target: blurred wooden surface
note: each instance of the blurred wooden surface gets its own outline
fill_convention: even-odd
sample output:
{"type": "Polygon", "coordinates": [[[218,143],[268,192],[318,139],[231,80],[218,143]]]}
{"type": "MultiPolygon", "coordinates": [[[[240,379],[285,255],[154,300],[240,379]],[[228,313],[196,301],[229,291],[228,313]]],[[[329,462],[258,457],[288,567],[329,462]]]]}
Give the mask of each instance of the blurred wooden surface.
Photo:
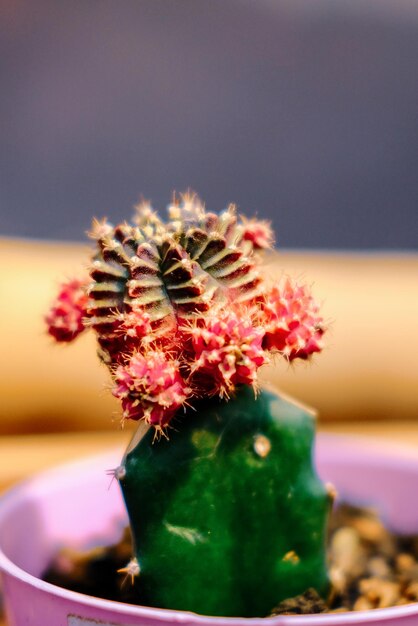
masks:
{"type": "MultiPolygon", "coordinates": [[[[122,453],[131,435],[129,431],[100,432],[30,435],[0,436],[0,492],[37,472],[57,464],[65,462],[104,451],[111,448],[120,447],[122,453]]],[[[326,424],[319,424],[319,431],[333,433],[368,437],[375,442],[379,440],[390,446],[403,449],[405,456],[418,456],[418,422],[402,422],[390,423],[357,422],[326,424]]],[[[7,626],[5,620],[0,618],[0,626],[7,626]]]]}

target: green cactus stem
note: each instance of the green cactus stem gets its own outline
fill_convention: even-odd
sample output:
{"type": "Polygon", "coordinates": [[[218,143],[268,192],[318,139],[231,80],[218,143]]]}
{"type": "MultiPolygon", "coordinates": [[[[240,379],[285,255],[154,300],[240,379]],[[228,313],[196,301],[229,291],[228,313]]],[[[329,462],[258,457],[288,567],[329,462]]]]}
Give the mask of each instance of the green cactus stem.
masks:
{"type": "Polygon", "coordinates": [[[196,413],[189,411],[174,422],[169,441],[163,438],[153,442],[154,432],[151,428],[124,460],[119,477],[130,519],[138,564],[139,586],[144,603],[152,606],[193,611],[205,615],[256,617],[266,616],[277,603],[313,587],[324,597],[328,589],[325,549],[325,536],[330,500],[325,487],[316,475],[312,462],[315,419],[311,413],[269,391],[262,391],[256,398],[252,389],[245,387],[240,389],[235,399],[228,403],[216,399],[198,404],[196,413]]]}

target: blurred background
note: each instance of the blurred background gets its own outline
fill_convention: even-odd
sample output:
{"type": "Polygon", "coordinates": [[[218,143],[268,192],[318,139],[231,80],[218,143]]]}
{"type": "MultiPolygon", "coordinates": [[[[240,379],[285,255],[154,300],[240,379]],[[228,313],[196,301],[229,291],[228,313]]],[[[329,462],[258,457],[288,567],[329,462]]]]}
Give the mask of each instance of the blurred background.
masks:
{"type": "Polygon", "coordinates": [[[211,209],[220,209],[233,200],[244,211],[272,219],[280,247],[416,250],[418,223],[418,3],[414,0],[151,0],[1,0],[0,5],[0,233],[10,236],[80,240],[94,215],[105,215],[114,220],[125,218],[141,194],[160,208],[166,207],[173,190],[196,189],[211,209]]]}
{"type": "Polygon", "coordinates": [[[330,326],[325,350],[310,366],[287,367],[284,363],[266,370],[264,379],[319,410],[322,427],[347,432],[376,434],[418,443],[418,254],[418,0],[35,0],[0,0],[0,236],[0,326],[2,358],[0,362],[0,487],[38,468],[81,452],[91,452],[118,439],[119,408],[109,392],[108,374],[97,362],[93,337],[84,336],[72,347],[55,346],[46,338],[43,318],[61,280],[80,273],[87,263],[86,234],[93,215],[126,220],[141,194],[163,210],[175,190],[195,189],[213,211],[235,201],[243,212],[272,220],[281,254],[270,273],[286,272],[311,284],[330,326]]]}

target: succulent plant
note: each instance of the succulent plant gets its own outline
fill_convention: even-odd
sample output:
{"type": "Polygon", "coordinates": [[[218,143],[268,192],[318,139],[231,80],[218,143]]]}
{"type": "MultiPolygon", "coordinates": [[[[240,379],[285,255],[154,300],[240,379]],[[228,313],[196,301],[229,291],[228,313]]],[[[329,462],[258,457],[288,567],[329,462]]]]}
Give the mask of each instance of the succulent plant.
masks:
{"type": "Polygon", "coordinates": [[[313,470],[311,453],[314,431],[312,414],[258,387],[258,369],[276,354],[287,360],[306,359],[322,349],[323,321],[308,288],[287,278],[271,285],[263,270],[262,251],[272,245],[273,238],[269,223],[240,217],[232,204],[219,215],[207,212],[197,196],[189,193],[174,199],[168,210],[169,220],[164,223],[146,202],[138,207],[133,222],[112,226],[105,220],[93,224],[91,237],[97,242],[87,277],[64,284],[47,318],[49,332],[59,341],[68,342],[90,327],[97,335],[99,356],[109,369],[113,380],[113,393],[122,403],[122,419],[140,420],[144,424],[117,472],[128,509],[136,554],[127,570],[138,575],[142,596],[148,604],[220,615],[258,616],[266,614],[278,601],[312,587],[326,594],[325,531],[330,498],[313,470]]]}

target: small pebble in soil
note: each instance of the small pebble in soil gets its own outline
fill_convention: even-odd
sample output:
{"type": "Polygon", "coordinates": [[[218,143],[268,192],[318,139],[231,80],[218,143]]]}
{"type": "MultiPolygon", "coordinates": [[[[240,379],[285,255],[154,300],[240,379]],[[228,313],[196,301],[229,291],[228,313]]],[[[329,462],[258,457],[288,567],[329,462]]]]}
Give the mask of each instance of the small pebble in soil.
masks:
{"type": "Polygon", "coordinates": [[[293,598],[287,599],[279,603],[270,613],[271,616],[281,615],[304,614],[308,614],[323,613],[328,611],[328,608],[325,602],[319,595],[316,590],[311,588],[302,594],[293,598]]]}
{"type": "MultiPolygon", "coordinates": [[[[292,614],[335,613],[345,611],[356,611],[404,605],[418,601],[418,535],[408,537],[396,535],[387,530],[374,510],[341,504],[335,509],[331,518],[329,534],[329,552],[331,591],[326,603],[313,589],[309,589],[299,596],[285,600],[272,609],[270,615],[292,614]]],[[[117,571],[126,572],[126,564],[132,559],[132,549],[129,531],[126,529],[120,542],[113,546],[96,548],[82,553],[68,549],[61,549],[44,576],[44,580],[65,588],[102,598],[142,605],[140,578],[121,576],[117,571]]]]}

